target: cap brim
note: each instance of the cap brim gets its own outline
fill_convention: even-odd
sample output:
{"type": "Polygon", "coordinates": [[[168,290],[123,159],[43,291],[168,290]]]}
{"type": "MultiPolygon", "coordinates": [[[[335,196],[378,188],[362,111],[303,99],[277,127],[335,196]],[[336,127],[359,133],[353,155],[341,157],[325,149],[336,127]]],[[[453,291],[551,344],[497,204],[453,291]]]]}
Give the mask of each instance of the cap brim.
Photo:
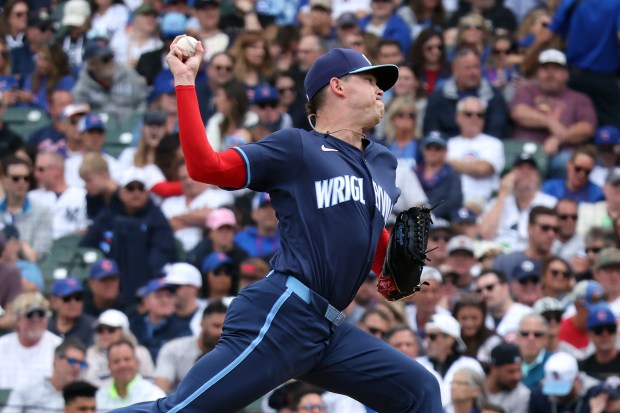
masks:
{"type": "Polygon", "coordinates": [[[566,396],[570,392],[574,380],[563,380],[553,381],[545,380],[543,384],[542,392],[546,395],[551,396],[566,396]]]}
{"type": "Polygon", "coordinates": [[[362,73],[369,72],[373,73],[376,77],[377,86],[384,91],[389,90],[396,82],[399,76],[399,68],[395,65],[389,64],[380,65],[368,66],[357,69],[353,71],[349,72],[349,74],[358,74],[362,73]]]}

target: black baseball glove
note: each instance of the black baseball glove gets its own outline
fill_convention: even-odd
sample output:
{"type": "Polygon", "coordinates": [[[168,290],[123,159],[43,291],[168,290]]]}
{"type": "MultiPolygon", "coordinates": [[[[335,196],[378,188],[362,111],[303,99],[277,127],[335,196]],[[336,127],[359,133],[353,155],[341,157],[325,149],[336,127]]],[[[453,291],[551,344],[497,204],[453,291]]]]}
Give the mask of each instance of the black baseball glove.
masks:
{"type": "Polygon", "coordinates": [[[378,288],[382,295],[391,301],[400,299],[411,295],[420,290],[420,278],[426,259],[428,236],[432,221],[430,208],[423,207],[413,207],[400,213],[397,217],[396,222],[391,232],[383,267],[378,283],[378,288]]]}

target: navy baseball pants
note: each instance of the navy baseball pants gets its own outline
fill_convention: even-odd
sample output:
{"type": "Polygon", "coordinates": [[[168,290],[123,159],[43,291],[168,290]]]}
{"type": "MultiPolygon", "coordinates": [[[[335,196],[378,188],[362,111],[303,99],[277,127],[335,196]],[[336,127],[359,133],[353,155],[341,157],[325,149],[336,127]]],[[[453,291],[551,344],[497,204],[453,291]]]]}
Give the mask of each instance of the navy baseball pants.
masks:
{"type": "Polygon", "coordinates": [[[330,391],[348,395],[380,413],[421,412],[426,413],[443,412],[438,382],[424,367],[375,337],[346,322],[337,327],[325,317],[328,302],[293,278],[277,272],[273,274],[245,288],[233,301],[227,313],[221,338],[215,349],[200,359],[192,368],[174,393],[164,398],[119,409],[114,412],[222,413],[238,411],[289,379],[298,378],[330,391]]]}

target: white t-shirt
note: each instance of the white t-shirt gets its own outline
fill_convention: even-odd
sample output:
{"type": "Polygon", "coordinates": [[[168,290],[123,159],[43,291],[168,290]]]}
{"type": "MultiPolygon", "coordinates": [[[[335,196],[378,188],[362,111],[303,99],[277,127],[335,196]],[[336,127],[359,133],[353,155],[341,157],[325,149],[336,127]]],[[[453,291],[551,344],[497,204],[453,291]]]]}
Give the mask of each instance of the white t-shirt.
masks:
{"type": "Polygon", "coordinates": [[[110,46],[114,52],[114,58],[116,62],[123,64],[131,64],[135,65],[142,54],[159,49],[163,46],[163,42],[157,36],[153,36],[148,39],[142,45],[138,45],[131,37],[131,33],[123,29],[116,31],[110,42],[110,46]]]}
{"type": "Polygon", "coordinates": [[[499,176],[505,164],[503,143],[497,138],[484,134],[480,134],[473,138],[464,138],[460,136],[454,137],[448,140],[447,151],[447,158],[458,160],[482,160],[491,164],[495,173],[491,175],[479,178],[461,173],[462,191],[465,199],[488,200],[494,190],[498,189],[499,183],[499,176]]]}
{"type": "Polygon", "coordinates": [[[88,221],[86,209],[86,189],[69,186],[59,197],[53,192],[41,188],[33,190],[29,192],[29,198],[41,204],[49,206],[53,214],[53,239],[55,240],[63,236],[80,232],[86,229],[88,225],[88,221]]]}
{"type": "Polygon", "coordinates": [[[533,312],[532,308],[523,304],[514,302],[495,329],[493,318],[488,313],[485,320],[485,324],[489,329],[493,330],[507,341],[514,341],[514,337],[510,337],[518,332],[520,321],[524,316],[533,312]]]}
{"type": "MultiPolygon", "coordinates": [[[[188,205],[186,199],[185,195],[166,198],[161,205],[161,209],[167,219],[188,213],[188,212],[206,208],[214,209],[226,205],[231,205],[235,202],[232,193],[227,191],[213,187],[205,190],[188,205]]],[[[193,227],[176,230],[175,237],[182,242],[185,251],[192,250],[202,238],[203,227],[193,227]]]]}
{"type": "Polygon", "coordinates": [[[35,345],[31,347],[25,347],[19,342],[17,334],[14,332],[0,337],[0,388],[7,388],[11,389],[30,385],[41,380],[45,377],[51,376],[53,369],[54,350],[62,342],[61,338],[48,331],[45,331],[41,340],[35,345]]]}

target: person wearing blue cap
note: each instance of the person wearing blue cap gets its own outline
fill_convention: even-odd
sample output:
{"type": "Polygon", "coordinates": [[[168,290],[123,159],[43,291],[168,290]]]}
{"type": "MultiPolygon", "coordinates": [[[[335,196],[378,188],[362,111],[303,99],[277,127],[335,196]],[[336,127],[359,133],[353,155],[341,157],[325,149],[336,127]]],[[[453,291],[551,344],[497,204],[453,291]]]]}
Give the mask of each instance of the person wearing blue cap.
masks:
{"type": "Polygon", "coordinates": [[[202,273],[205,280],[203,287],[204,296],[211,302],[235,295],[237,291],[237,278],[233,270],[233,261],[224,252],[212,252],[206,257],[202,263],[201,268],[202,273]]]}
{"type": "Polygon", "coordinates": [[[253,141],[257,141],[278,130],[293,127],[293,122],[291,117],[288,113],[279,111],[279,94],[276,88],[269,84],[264,84],[254,88],[251,106],[253,111],[257,113],[258,117],[258,122],[249,128],[253,141]]]}
{"type": "Polygon", "coordinates": [[[84,289],[80,281],[74,277],[70,276],[69,277],[55,281],[51,288],[50,301],[50,306],[54,313],[48,323],[48,330],[61,337],[74,337],[80,340],[84,345],[89,346],[93,343],[93,331],[92,326],[95,318],[90,315],[84,313],[84,289]]]}
{"type": "Polygon", "coordinates": [[[88,288],[85,294],[84,307],[84,311],[92,316],[97,317],[102,313],[109,309],[124,310],[127,306],[120,296],[120,286],[121,272],[115,260],[105,258],[101,258],[93,263],[90,267],[88,281],[88,288]]]}
{"type": "Polygon", "coordinates": [[[579,362],[579,369],[586,372],[593,377],[602,380],[612,375],[620,376],[620,352],[616,344],[617,340],[617,329],[616,318],[611,309],[607,303],[600,303],[590,308],[586,325],[589,340],[594,346],[594,353],[587,358],[579,362]]]}
{"type": "Polygon", "coordinates": [[[279,131],[259,141],[216,153],[210,145],[199,112],[194,84],[205,51],[199,41],[196,46],[197,53],[191,57],[177,46],[180,36],[172,44],[167,60],[175,79],[178,106],[180,139],[190,175],[193,179],[233,189],[247,188],[268,193],[276,213],[282,245],[270,261],[273,271],[266,277],[243,289],[229,307],[220,341],[214,349],[198,361],[172,394],[155,402],[138,404],[118,411],[135,412],[229,412],[241,409],[289,379],[297,377],[331,391],[352,397],[377,412],[442,412],[439,383],[426,368],[394,348],[350,323],[345,323],[343,311],[352,301],[372,268],[378,275],[379,291],[386,296],[395,285],[392,278],[381,272],[389,239],[385,225],[400,192],[395,183],[396,158],[389,150],[366,138],[363,131],[377,125],[384,113],[383,93],[394,85],[398,77],[398,67],[394,65],[373,66],[366,57],[353,50],[336,48],[318,58],[310,68],[304,82],[312,131],[289,129],[279,131]]]}

